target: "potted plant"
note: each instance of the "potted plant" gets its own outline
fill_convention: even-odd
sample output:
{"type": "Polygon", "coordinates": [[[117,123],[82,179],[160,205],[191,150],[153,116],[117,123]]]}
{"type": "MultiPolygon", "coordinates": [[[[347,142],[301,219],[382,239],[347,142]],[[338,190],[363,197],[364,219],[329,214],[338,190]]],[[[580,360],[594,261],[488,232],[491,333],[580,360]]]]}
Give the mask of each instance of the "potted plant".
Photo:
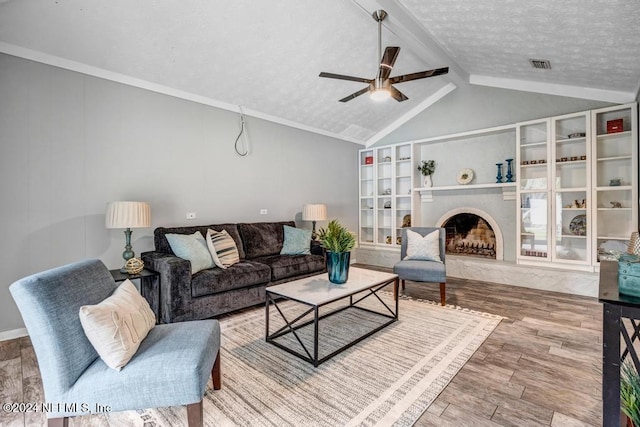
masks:
{"type": "Polygon", "coordinates": [[[329,279],[331,283],[341,284],[346,282],[348,278],[348,271],[350,259],[350,252],[355,246],[355,236],[350,232],[335,219],[329,222],[326,229],[320,228],[318,235],[318,239],[323,247],[326,251],[326,263],[329,279]]]}
{"type": "Polygon", "coordinates": [[[424,187],[429,187],[433,186],[431,176],[435,171],[435,160],[423,160],[418,167],[418,169],[425,178],[424,181],[424,187]]]}
{"type": "Polygon", "coordinates": [[[621,382],[620,391],[621,409],[631,423],[631,426],[640,427],[640,376],[636,371],[632,363],[626,362],[621,367],[621,382]]]}

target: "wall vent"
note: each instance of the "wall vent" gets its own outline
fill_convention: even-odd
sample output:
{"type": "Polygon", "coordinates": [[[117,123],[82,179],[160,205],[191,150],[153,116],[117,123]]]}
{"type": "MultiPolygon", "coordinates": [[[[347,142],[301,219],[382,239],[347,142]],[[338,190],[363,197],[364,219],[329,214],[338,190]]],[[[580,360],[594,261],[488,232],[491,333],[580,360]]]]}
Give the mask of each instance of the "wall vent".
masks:
{"type": "Polygon", "coordinates": [[[533,68],[540,69],[551,69],[551,66],[550,61],[546,60],[534,59],[529,59],[529,61],[533,68]]]}

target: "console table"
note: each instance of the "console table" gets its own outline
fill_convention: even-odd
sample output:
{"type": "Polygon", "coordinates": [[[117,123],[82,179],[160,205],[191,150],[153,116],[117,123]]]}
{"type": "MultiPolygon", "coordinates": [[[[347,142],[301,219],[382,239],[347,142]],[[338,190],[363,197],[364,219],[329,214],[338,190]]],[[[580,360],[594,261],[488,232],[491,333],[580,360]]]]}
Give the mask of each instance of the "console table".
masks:
{"type": "Polygon", "coordinates": [[[599,300],[603,305],[603,360],[602,371],[603,427],[619,427],[621,421],[620,398],[620,368],[623,362],[630,359],[634,364],[636,368],[640,373],[640,359],[632,344],[640,339],[640,298],[619,294],[617,278],[618,272],[618,263],[614,261],[602,261],[600,265],[599,300]]]}

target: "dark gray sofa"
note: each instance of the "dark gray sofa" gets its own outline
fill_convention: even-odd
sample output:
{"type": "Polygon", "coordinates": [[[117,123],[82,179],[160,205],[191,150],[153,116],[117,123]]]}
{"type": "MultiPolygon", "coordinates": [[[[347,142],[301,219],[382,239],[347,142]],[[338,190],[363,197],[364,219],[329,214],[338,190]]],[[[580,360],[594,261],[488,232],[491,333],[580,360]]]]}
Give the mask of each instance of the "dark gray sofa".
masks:
{"type": "Polygon", "coordinates": [[[266,299],[265,290],[267,286],[319,274],[327,270],[321,248],[311,244],[312,255],[280,255],[284,239],[284,225],[295,227],[294,221],[276,222],[225,224],[167,228],[159,227],[154,230],[155,251],[141,253],[141,256],[147,268],[157,271],[160,275],[160,306],[162,322],[167,323],[210,318],[241,309],[264,303],[266,299]],[[208,228],[218,231],[226,230],[234,240],[239,252],[240,262],[226,269],[216,268],[204,270],[192,275],[190,262],[178,257],[173,253],[165,235],[169,233],[180,234],[192,234],[199,230],[205,237],[208,228]]]}

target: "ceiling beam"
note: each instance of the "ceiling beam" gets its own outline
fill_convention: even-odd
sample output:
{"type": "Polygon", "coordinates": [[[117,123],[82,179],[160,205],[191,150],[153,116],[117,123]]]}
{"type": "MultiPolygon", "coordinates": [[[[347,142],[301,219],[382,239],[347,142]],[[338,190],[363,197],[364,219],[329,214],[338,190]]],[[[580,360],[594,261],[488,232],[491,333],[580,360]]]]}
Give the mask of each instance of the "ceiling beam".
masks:
{"type": "Polygon", "coordinates": [[[370,14],[379,9],[384,9],[388,14],[382,25],[391,32],[403,42],[403,46],[410,50],[420,58],[428,61],[428,65],[435,67],[449,66],[449,72],[446,78],[450,80],[458,87],[469,85],[469,73],[462,68],[448,52],[443,49],[439,43],[413,16],[407,9],[396,0],[351,0],[367,13],[370,14]]]}
{"type": "Polygon", "coordinates": [[[541,93],[560,96],[623,104],[636,101],[636,93],[585,87],[534,81],[514,79],[473,74],[469,78],[469,84],[530,92],[541,93]]]}
{"type": "Polygon", "coordinates": [[[365,142],[366,147],[370,147],[414,117],[429,107],[452,91],[458,87],[450,82],[445,82],[439,89],[415,107],[410,110],[399,118],[375,134],[365,142]]]}

